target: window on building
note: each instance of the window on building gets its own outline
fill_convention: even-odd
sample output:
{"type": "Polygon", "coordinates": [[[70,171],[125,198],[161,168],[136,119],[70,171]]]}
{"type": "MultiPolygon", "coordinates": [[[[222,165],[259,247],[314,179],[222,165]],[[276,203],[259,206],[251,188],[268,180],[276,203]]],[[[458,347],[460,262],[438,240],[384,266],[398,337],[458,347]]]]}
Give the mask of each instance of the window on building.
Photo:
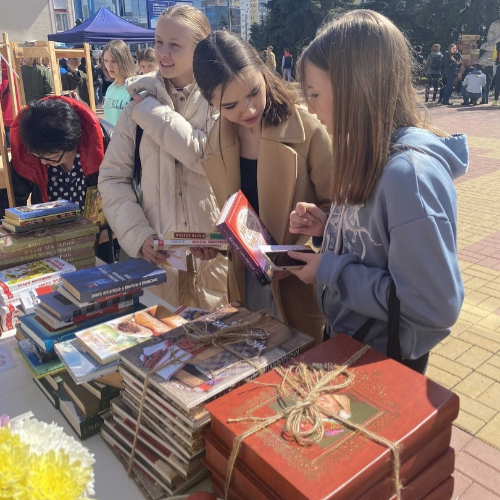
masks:
{"type": "Polygon", "coordinates": [[[69,29],[68,13],[55,13],[56,28],[57,32],[66,31],[69,29]]]}

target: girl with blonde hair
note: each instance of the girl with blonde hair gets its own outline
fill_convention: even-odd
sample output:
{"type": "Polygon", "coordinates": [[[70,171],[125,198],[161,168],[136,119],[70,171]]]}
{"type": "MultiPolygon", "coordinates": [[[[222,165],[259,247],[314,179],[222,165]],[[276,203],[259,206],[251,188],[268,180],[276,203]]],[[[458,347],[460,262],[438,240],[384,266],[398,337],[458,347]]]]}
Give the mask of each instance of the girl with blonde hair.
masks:
{"type": "Polygon", "coordinates": [[[211,310],[227,302],[227,258],[219,255],[213,260],[204,262],[188,254],[186,271],[173,269],[165,264],[165,254],[154,249],[154,239],[171,231],[209,232],[214,230],[219,211],[216,200],[201,163],[207,135],[214,121],[214,112],[198,89],[193,77],[193,54],[197,44],[210,33],[210,25],[205,15],[196,8],[183,5],[169,7],[158,19],[155,36],[155,56],[159,64],[159,73],[135,77],[127,82],[127,88],[134,101],[126,106],[114,130],[113,137],[100,170],[99,185],[105,215],[123,250],[131,257],[142,256],[164,268],[167,273],[167,282],[152,290],[175,307],[184,304],[211,310]]]}
{"type": "Polygon", "coordinates": [[[308,263],[293,273],[306,282],[317,284],[319,303],[327,319],[327,337],[344,332],[420,372],[425,372],[430,350],[448,335],[460,312],[464,293],[457,257],[457,198],[453,180],[467,171],[468,159],[466,137],[462,135],[449,136],[431,127],[419,114],[419,99],[412,84],[410,47],[404,36],[390,20],[370,10],[358,10],[346,14],[324,27],[303,53],[300,63],[301,82],[309,104],[333,137],[333,153],[331,195],[333,202],[329,216],[310,203],[299,203],[290,216],[290,232],[318,237],[321,253],[309,255],[289,254],[308,263]]]}
{"type": "Polygon", "coordinates": [[[132,55],[128,46],[121,40],[113,40],[106,45],[102,51],[103,71],[106,78],[115,81],[107,88],[103,105],[105,120],[115,126],[121,113],[130,100],[130,96],[125,86],[125,80],[130,77],[135,76],[135,70],[132,55]]]}

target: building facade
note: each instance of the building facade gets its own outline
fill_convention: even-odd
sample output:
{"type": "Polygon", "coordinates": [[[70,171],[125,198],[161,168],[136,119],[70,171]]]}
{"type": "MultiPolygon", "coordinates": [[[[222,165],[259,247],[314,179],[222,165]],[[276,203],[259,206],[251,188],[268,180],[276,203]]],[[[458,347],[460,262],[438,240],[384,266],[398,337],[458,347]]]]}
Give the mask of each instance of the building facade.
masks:
{"type": "Polygon", "coordinates": [[[201,9],[207,17],[213,30],[227,29],[240,34],[242,29],[241,6],[241,0],[201,0],[201,9]]]}
{"type": "Polygon", "coordinates": [[[75,26],[75,13],[73,4],[73,0],[22,0],[22,8],[14,6],[12,0],[0,0],[0,32],[4,32],[8,33],[10,40],[19,43],[23,43],[27,41],[46,41],[48,34],[64,31],[75,26]]]}

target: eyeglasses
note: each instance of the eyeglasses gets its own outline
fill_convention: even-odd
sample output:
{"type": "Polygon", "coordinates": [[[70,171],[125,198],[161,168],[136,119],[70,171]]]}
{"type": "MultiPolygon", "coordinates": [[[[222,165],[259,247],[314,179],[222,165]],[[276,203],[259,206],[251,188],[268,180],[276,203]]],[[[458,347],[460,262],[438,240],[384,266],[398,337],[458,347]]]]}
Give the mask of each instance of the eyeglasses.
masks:
{"type": "Polygon", "coordinates": [[[57,160],[53,158],[47,158],[40,156],[37,155],[29,151],[27,147],[25,145],[24,151],[25,149],[25,153],[40,160],[42,160],[53,163],[60,163],[63,157],[66,152],[64,149],[61,154],[61,155],[57,160]]]}

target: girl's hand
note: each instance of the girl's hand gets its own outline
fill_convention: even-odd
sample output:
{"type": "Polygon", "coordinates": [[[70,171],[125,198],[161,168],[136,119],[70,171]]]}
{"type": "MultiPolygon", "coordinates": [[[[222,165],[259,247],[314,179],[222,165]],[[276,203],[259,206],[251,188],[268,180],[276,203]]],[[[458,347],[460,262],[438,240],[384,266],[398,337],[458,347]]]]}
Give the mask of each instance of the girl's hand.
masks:
{"type": "Polygon", "coordinates": [[[310,203],[301,202],[296,205],[296,209],[291,212],[289,230],[291,234],[303,234],[311,236],[323,236],[324,231],[328,216],[314,204],[310,203]]]}
{"type": "Polygon", "coordinates": [[[204,261],[212,260],[212,259],[216,258],[219,252],[220,251],[215,248],[193,247],[194,248],[190,248],[191,253],[194,257],[204,261]]]}
{"type": "Polygon", "coordinates": [[[296,276],[305,283],[313,284],[316,283],[316,275],[317,269],[322,258],[324,254],[318,253],[308,253],[289,251],[288,255],[292,258],[303,261],[306,263],[304,266],[298,269],[291,269],[290,272],[296,276]]]}
{"type": "Polygon", "coordinates": [[[164,262],[167,256],[162,252],[154,249],[154,240],[159,236],[155,235],[151,235],[145,240],[142,246],[141,251],[144,257],[148,260],[155,264],[159,264],[164,262]]]}
{"type": "Polygon", "coordinates": [[[145,95],[137,94],[133,94],[132,97],[133,100],[138,103],[142,102],[147,96],[145,95]]]}

